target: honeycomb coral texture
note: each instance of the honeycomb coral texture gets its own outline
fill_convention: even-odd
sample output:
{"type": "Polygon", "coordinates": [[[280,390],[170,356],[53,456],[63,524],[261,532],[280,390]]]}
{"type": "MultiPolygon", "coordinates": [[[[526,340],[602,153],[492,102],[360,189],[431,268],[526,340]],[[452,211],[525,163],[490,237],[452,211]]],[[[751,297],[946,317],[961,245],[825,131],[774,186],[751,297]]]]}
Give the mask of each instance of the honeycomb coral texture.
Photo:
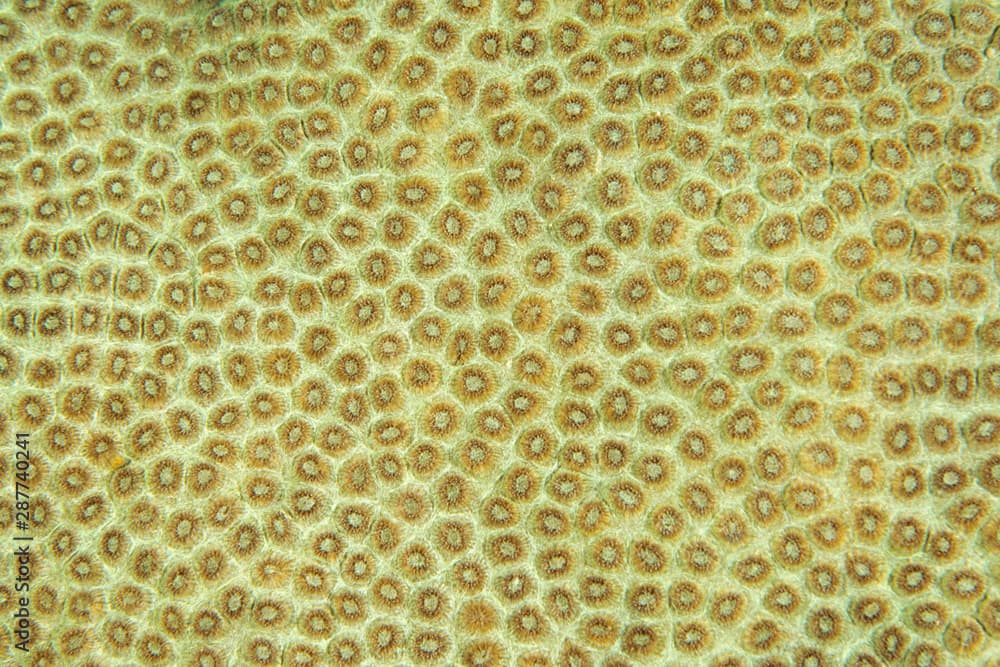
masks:
{"type": "Polygon", "coordinates": [[[5,555],[0,572],[4,664],[87,666],[175,665],[752,666],[1000,665],[1000,165],[997,10],[987,2],[920,0],[268,0],[264,2],[12,0],[0,2],[0,470],[0,539],[14,544],[14,433],[31,434],[31,653],[13,649],[14,561],[5,555]]]}

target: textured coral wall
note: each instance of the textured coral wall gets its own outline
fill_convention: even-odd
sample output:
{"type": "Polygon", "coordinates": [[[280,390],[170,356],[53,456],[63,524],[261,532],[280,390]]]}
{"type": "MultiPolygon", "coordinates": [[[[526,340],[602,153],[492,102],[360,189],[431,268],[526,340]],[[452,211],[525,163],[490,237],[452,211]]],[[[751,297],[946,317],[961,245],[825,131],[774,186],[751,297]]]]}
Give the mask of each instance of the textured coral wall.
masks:
{"type": "Polygon", "coordinates": [[[30,535],[30,654],[16,650],[17,563],[6,554],[0,566],[1,662],[21,665],[254,665],[673,666],[1000,665],[1000,186],[997,10],[986,3],[921,0],[439,0],[258,2],[9,0],[0,3],[0,553],[30,535]],[[31,468],[17,481],[15,433],[29,433],[31,468]],[[18,526],[15,481],[28,488],[27,522],[18,526]]]}

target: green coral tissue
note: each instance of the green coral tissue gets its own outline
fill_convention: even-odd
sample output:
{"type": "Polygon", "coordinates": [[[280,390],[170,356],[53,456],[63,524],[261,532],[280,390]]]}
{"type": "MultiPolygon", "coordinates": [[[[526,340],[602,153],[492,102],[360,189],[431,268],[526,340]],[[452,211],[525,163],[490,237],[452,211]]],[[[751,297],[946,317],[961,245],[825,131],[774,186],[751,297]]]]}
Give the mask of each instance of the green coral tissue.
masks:
{"type": "Polygon", "coordinates": [[[1000,667],[1000,6],[982,0],[0,0],[0,566],[0,663],[20,667],[452,667],[1000,667]]]}

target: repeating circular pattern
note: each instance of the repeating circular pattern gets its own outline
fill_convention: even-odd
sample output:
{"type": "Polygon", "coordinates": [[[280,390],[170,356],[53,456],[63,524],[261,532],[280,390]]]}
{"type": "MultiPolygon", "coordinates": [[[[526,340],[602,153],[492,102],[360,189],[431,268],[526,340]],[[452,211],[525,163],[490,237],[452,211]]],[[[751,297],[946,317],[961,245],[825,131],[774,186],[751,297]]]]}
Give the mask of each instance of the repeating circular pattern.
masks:
{"type": "MultiPolygon", "coordinates": [[[[1000,156],[998,11],[987,2],[915,0],[268,0],[264,2],[13,0],[0,5],[0,434],[31,433],[31,665],[332,665],[595,666],[1000,665],[1000,156]]],[[[0,499],[0,536],[19,535],[11,493],[0,499]]],[[[5,558],[0,610],[9,619],[18,601],[5,558]]],[[[2,455],[0,478],[13,479],[13,458],[2,455]]],[[[4,641],[3,659],[23,657],[4,641]]]]}

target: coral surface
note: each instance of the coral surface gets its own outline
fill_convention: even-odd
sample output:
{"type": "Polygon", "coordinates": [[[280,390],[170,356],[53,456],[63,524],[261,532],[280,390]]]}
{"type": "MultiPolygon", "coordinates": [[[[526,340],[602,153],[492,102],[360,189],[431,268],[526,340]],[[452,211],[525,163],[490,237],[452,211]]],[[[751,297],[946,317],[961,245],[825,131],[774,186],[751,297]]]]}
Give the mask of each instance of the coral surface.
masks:
{"type": "Polygon", "coordinates": [[[37,666],[184,665],[726,666],[1000,665],[1000,105],[998,16],[989,3],[924,0],[242,0],[0,0],[0,535],[4,555],[30,536],[30,557],[0,563],[1,662],[37,666]],[[30,467],[18,466],[16,434],[27,433],[30,467]],[[16,649],[21,624],[30,632],[30,652],[16,649]],[[30,590],[15,587],[20,566],[30,571],[30,590]]]}

